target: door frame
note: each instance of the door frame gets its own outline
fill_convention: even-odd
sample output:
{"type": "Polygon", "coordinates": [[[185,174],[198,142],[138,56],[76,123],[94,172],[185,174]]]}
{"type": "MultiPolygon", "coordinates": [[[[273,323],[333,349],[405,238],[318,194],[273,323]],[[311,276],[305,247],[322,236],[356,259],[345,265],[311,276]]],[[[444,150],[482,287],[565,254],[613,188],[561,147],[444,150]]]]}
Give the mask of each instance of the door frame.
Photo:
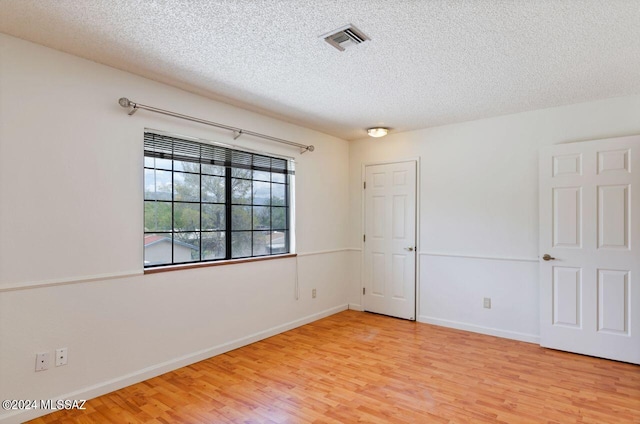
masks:
{"type": "MultiPolygon", "coordinates": [[[[366,176],[366,166],[383,165],[401,163],[413,163],[416,167],[415,204],[416,204],[415,217],[415,243],[416,247],[415,256],[415,280],[414,284],[415,298],[415,317],[414,321],[419,321],[420,311],[420,259],[422,255],[419,236],[420,232],[420,203],[421,181],[421,161],[419,156],[407,158],[392,160],[369,162],[363,162],[361,165],[361,178],[359,183],[361,195],[361,230],[360,234],[365,235],[365,209],[366,205],[364,184],[366,176]]],[[[362,311],[365,309],[363,294],[364,282],[365,243],[360,236],[360,249],[361,253],[360,268],[359,302],[362,311]]]]}

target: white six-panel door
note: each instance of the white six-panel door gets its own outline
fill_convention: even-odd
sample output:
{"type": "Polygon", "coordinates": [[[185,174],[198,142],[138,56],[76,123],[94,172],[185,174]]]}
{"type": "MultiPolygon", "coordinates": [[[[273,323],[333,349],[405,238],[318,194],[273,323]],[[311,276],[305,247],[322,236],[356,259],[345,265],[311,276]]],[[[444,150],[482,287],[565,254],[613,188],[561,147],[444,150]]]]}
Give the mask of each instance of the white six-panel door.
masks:
{"type": "Polygon", "coordinates": [[[640,287],[637,282],[640,275],[640,135],[610,139],[557,145],[542,150],[540,156],[540,264],[541,346],[627,362],[640,363],[640,287]]]}
{"type": "Polygon", "coordinates": [[[364,283],[363,305],[364,310],[412,320],[415,320],[416,276],[416,161],[365,166],[365,204],[364,215],[365,229],[363,283],[364,283]]]}

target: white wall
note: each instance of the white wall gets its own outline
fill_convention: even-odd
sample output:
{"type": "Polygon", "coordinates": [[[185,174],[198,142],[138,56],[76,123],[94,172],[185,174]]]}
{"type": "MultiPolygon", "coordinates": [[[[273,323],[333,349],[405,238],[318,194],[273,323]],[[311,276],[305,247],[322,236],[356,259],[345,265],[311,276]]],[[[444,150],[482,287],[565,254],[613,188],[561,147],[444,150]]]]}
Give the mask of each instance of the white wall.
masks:
{"type": "MultiPolygon", "coordinates": [[[[342,140],[207,99],[168,86],[1,34],[0,37],[0,399],[86,398],[112,390],[346,308],[348,280],[351,271],[347,246],[348,175],[348,144],[342,140]],[[145,127],[235,144],[296,158],[297,260],[293,258],[164,273],[143,276],[142,138],[145,127]],[[234,142],[230,133],[140,110],[130,118],[116,101],[123,96],[147,104],[315,146],[315,152],[299,155],[297,150],[244,136],[234,142]],[[36,351],[52,351],[60,346],[69,348],[69,365],[34,373],[36,351]],[[296,267],[299,275],[300,300],[295,300],[296,267]],[[311,299],[311,288],[317,288],[318,298],[311,299]]],[[[36,415],[31,412],[18,416],[2,410],[0,421],[17,422],[36,415]]]]}
{"type": "MultiPolygon", "coordinates": [[[[419,157],[421,161],[419,235],[418,239],[419,259],[419,321],[432,323],[536,342],[539,334],[538,293],[538,259],[538,227],[538,149],[544,145],[635,134],[640,133],[640,95],[541,110],[391,135],[381,139],[362,139],[350,143],[350,241],[353,246],[361,245],[362,233],[362,164],[367,163],[419,157]],[[483,297],[492,297],[492,309],[483,309],[483,297]]],[[[361,283],[358,275],[349,291],[349,303],[361,304],[361,283]]]]}

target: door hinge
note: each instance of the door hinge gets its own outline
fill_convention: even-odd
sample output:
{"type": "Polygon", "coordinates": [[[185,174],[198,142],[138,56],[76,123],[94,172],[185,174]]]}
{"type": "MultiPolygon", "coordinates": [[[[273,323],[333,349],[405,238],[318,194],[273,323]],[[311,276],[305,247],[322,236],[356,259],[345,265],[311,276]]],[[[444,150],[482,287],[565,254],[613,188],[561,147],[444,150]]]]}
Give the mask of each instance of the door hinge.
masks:
{"type": "Polygon", "coordinates": [[[363,242],[366,242],[366,235],[363,235],[363,242]]]}
{"type": "Polygon", "coordinates": [[[366,292],[366,288],[363,287],[363,294],[364,296],[366,292]]]}
{"type": "Polygon", "coordinates": [[[363,184],[363,188],[366,189],[366,180],[363,184]]]}

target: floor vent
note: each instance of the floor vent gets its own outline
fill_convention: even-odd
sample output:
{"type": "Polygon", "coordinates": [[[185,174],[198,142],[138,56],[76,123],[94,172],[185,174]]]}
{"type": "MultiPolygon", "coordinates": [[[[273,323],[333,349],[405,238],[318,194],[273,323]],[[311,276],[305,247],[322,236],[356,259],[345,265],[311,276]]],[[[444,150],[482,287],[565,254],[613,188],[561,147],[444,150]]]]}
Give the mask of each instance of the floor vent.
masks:
{"type": "Polygon", "coordinates": [[[322,36],[321,37],[325,39],[325,41],[340,51],[344,51],[346,48],[360,44],[370,39],[353,25],[347,25],[322,36]]]}

